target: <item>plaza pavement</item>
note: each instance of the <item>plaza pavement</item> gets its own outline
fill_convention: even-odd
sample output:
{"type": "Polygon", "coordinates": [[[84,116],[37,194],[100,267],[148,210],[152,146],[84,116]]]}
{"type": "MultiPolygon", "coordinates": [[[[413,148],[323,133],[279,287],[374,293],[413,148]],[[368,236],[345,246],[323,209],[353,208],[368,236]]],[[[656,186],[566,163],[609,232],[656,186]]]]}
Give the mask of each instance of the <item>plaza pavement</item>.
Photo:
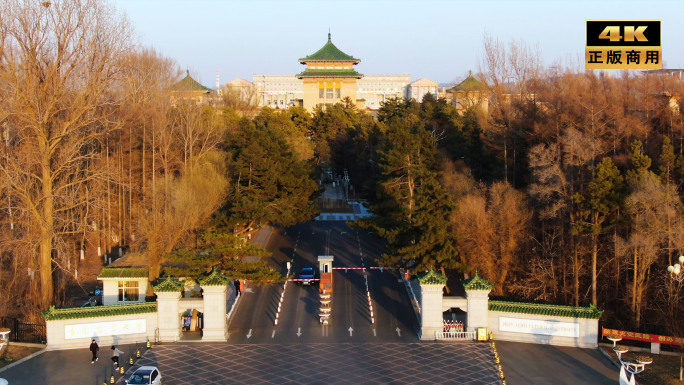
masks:
{"type": "MultiPolygon", "coordinates": [[[[139,364],[159,366],[165,385],[180,384],[206,385],[231,384],[342,384],[351,383],[374,384],[460,384],[468,385],[500,384],[490,344],[424,342],[419,343],[381,343],[293,344],[280,345],[209,343],[179,343],[156,345],[145,352],[131,369],[127,363],[125,375],[115,374],[116,384],[122,384],[139,364]]],[[[11,385],[62,384],[102,385],[105,380],[107,384],[113,368],[108,349],[101,349],[100,361],[90,364],[90,352],[85,348],[76,350],[50,351],[0,373],[11,385]]],[[[126,353],[135,351],[134,346],[120,346],[126,353]]]]}
{"type": "MultiPolygon", "coordinates": [[[[329,384],[355,383],[364,384],[500,384],[490,343],[455,342],[298,344],[271,345],[253,344],[195,343],[154,344],[151,350],[142,349],[143,355],[134,365],[154,365],[160,368],[166,385],[181,384],[288,384],[292,383],[329,384]]],[[[618,370],[597,350],[496,341],[507,383],[511,385],[534,384],[615,384],[618,377],[618,370]]],[[[8,380],[10,385],[65,384],[102,385],[104,381],[108,383],[113,368],[108,347],[101,348],[99,362],[90,364],[90,353],[86,347],[82,349],[46,352],[6,370],[0,370],[0,377],[8,380]]],[[[133,371],[127,363],[125,375],[115,374],[116,384],[123,384],[133,371]]],[[[136,345],[121,345],[126,363],[129,354],[135,354],[136,345]]]]}

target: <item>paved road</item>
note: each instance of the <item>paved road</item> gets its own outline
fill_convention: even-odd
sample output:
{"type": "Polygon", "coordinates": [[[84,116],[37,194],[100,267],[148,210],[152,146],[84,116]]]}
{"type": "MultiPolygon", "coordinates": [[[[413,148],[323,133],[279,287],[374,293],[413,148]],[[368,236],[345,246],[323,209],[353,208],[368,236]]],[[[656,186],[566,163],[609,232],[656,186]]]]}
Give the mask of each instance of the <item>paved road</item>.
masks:
{"type": "Polygon", "coordinates": [[[539,385],[612,384],[617,384],[619,376],[618,369],[596,349],[585,349],[555,346],[497,341],[496,345],[508,385],[539,385]]]}
{"type": "Polygon", "coordinates": [[[394,341],[415,342],[418,321],[410,305],[407,293],[396,272],[385,269],[356,270],[352,268],[376,266],[371,262],[382,253],[383,241],[366,232],[353,230],[343,222],[311,222],[273,233],[266,248],[272,252],[271,262],[285,272],[286,261],[291,261],[293,273],[304,267],[314,267],[318,270],[317,256],[322,255],[334,255],[333,276],[332,315],[327,328],[319,322],[320,297],[316,285],[304,286],[289,282],[286,287],[281,309],[277,312],[284,284],[256,286],[244,294],[229,324],[229,343],[266,343],[355,342],[389,342],[394,341]],[[368,293],[371,297],[372,313],[368,300],[368,293]],[[369,289],[367,293],[365,283],[367,279],[369,289]],[[278,323],[274,323],[278,312],[278,323]]]}

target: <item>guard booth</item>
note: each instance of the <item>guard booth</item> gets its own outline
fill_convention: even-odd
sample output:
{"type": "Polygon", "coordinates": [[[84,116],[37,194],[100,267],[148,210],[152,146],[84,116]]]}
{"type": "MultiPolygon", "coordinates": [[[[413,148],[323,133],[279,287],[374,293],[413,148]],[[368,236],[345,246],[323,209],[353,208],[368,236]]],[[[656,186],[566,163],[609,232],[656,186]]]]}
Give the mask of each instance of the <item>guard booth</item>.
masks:
{"type": "Polygon", "coordinates": [[[332,287],[333,289],[332,280],[332,265],[334,257],[332,256],[318,256],[319,267],[320,277],[319,288],[319,292],[324,293],[332,293],[332,287]]]}

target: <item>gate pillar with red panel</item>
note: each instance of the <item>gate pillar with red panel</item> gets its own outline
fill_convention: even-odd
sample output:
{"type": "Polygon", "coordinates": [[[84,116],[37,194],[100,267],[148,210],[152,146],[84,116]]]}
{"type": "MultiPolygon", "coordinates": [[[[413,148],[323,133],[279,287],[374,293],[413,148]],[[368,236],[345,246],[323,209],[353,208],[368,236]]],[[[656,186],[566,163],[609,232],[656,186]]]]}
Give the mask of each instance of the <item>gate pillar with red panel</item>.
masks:
{"type": "Polygon", "coordinates": [[[320,275],[319,292],[332,293],[332,264],[334,257],[332,256],[318,256],[319,268],[320,275]]]}

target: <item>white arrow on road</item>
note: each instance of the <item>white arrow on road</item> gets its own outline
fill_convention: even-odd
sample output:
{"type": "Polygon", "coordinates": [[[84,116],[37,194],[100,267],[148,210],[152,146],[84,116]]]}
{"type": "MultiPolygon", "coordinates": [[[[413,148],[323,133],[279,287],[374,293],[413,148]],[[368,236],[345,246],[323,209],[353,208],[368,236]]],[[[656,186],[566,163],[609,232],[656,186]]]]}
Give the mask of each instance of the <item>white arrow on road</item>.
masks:
{"type": "Polygon", "coordinates": [[[350,326],[348,330],[350,334],[350,338],[351,337],[353,332],[353,328],[350,326]]]}
{"type": "Polygon", "coordinates": [[[273,330],[272,334],[272,338],[274,338],[275,334],[275,330],[273,330]]]}
{"type": "Polygon", "coordinates": [[[249,329],[249,331],[247,335],[245,336],[249,339],[252,335],[252,329],[249,329]]]}
{"type": "Polygon", "coordinates": [[[298,332],[296,333],[298,337],[300,337],[302,333],[301,332],[301,328],[298,328],[298,332]]]}
{"type": "Polygon", "coordinates": [[[399,328],[398,327],[395,329],[399,337],[401,337],[401,333],[399,328]]]}

